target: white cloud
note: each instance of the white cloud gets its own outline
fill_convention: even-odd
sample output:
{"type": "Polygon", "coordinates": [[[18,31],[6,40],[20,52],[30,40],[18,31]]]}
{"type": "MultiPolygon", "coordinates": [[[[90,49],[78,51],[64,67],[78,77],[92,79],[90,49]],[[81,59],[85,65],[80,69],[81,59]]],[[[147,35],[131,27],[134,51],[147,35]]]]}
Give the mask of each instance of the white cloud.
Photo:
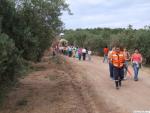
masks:
{"type": "Polygon", "coordinates": [[[73,16],[69,16],[65,14],[62,18],[66,25],[66,28],[77,28],[96,27],[126,27],[130,24],[134,25],[137,28],[142,27],[145,25],[149,25],[150,23],[150,14],[149,16],[150,8],[150,1],[148,0],[124,0],[68,0],[68,2],[72,11],[74,14],[73,16]]]}

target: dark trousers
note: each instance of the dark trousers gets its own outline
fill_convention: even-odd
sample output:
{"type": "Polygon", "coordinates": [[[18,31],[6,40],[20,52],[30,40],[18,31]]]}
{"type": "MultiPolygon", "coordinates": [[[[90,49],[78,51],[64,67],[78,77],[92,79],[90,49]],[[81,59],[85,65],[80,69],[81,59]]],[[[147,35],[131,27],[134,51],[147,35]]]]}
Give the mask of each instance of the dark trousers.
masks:
{"type": "Polygon", "coordinates": [[[109,63],[109,66],[110,78],[114,79],[113,72],[113,64],[111,63],[109,63]]]}
{"type": "Polygon", "coordinates": [[[69,51],[69,57],[72,57],[72,51],[69,51]]]}
{"type": "Polygon", "coordinates": [[[121,81],[123,80],[124,76],[124,68],[123,67],[121,68],[114,67],[113,69],[113,73],[115,81],[116,86],[117,88],[119,84],[121,87],[121,81]]]}
{"type": "Polygon", "coordinates": [[[67,51],[65,50],[63,50],[63,54],[66,55],[67,55],[67,51]]]}
{"type": "Polygon", "coordinates": [[[80,61],[81,59],[81,54],[78,54],[78,57],[80,61]]]}
{"type": "Polygon", "coordinates": [[[86,60],[86,53],[83,53],[83,60],[86,60]]]}

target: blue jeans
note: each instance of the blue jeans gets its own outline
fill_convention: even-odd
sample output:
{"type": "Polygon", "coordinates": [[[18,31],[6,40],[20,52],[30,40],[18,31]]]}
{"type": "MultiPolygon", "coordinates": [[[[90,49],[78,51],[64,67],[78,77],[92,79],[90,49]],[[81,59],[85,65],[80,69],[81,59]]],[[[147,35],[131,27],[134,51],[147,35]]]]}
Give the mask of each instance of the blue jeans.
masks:
{"type": "Polygon", "coordinates": [[[138,80],[138,76],[139,68],[138,64],[134,63],[133,63],[134,75],[134,80],[138,80]]]}
{"type": "Polygon", "coordinates": [[[81,54],[78,54],[78,59],[81,60],[81,54]]]}
{"type": "Polygon", "coordinates": [[[114,79],[113,72],[113,64],[111,63],[109,63],[109,66],[110,78],[114,79]]]}
{"type": "Polygon", "coordinates": [[[105,59],[108,63],[108,55],[104,54],[104,57],[103,62],[105,62],[105,59]]]}

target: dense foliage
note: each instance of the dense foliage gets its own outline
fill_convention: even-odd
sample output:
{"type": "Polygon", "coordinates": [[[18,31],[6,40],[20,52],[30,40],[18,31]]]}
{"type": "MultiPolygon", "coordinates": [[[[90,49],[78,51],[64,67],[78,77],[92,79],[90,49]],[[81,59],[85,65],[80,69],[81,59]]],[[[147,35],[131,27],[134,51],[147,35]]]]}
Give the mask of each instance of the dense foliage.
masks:
{"type": "Polygon", "coordinates": [[[87,29],[68,30],[65,31],[65,38],[72,44],[82,47],[91,48],[93,51],[102,53],[102,47],[103,49],[106,45],[110,48],[113,46],[118,45],[118,44],[123,47],[125,47],[132,53],[134,49],[135,48],[139,48],[140,51],[143,55],[145,59],[145,63],[148,64],[150,64],[150,29],[148,26],[143,29],[137,29],[139,30],[134,29],[133,30],[131,25],[130,24],[129,28],[125,29],[120,28],[116,29],[103,28],[87,29]]]}
{"type": "Polygon", "coordinates": [[[60,18],[61,14],[62,16],[62,11],[70,11],[68,7],[68,3],[67,5],[64,0],[0,0],[0,84],[4,81],[12,81],[16,78],[15,76],[21,69],[19,68],[24,67],[24,62],[31,61],[40,61],[41,58],[45,50],[46,49],[50,46],[52,41],[56,35],[57,35],[61,32],[63,28],[63,24],[60,18]]]}

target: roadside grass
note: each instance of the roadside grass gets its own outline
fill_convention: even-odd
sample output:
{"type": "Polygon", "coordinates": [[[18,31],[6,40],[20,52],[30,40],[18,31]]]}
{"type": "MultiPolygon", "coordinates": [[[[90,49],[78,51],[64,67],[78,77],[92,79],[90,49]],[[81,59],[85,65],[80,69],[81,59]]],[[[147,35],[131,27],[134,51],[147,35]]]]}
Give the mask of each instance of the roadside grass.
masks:
{"type": "Polygon", "coordinates": [[[11,81],[9,82],[6,83],[8,84],[4,83],[1,85],[0,86],[0,108],[2,108],[4,102],[7,97],[7,94],[11,91],[13,87],[17,87],[18,83],[17,79],[16,81],[12,82],[11,81]]]}

